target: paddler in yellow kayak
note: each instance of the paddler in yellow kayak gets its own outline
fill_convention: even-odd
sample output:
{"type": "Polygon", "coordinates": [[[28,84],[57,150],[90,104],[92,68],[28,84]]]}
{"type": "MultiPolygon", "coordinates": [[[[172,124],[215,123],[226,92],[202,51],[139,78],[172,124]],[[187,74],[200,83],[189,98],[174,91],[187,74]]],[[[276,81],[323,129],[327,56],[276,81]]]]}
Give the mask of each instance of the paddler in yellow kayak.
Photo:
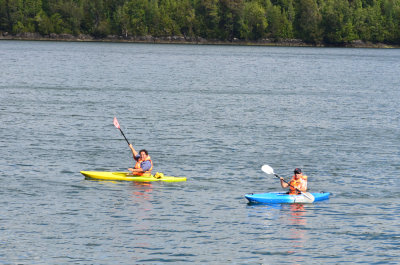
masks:
{"type": "Polygon", "coordinates": [[[304,192],[308,191],[307,190],[307,181],[308,177],[307,176],[302,174],[302,170],[300,168],[296,168],[294,171],[294,175],[290,181],[289,183],[285,182],[283,178],[281,177],[280,176],[280,180],[282,188],[286,188],[289,187],[289,194],[294,195],[300,194],[299,193],[299,191],[304,192]]]}
{"type": "Polygon", "coordinates": [[[128,168],[128,169],[133,175],[144,176],[150,176],[153,168],[153,163],[150,156],[148,155],[148,151],[144,149],[140,150],[139,153],[135,150],[131,143],[129,146],[131,150],[136,163],[134,168],[128,168]]]}

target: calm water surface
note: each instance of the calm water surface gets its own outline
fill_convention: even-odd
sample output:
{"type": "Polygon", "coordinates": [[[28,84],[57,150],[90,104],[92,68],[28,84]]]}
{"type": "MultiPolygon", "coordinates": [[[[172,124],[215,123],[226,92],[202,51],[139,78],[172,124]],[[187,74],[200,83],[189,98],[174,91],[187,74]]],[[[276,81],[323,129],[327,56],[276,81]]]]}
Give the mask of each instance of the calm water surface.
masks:
{"type": "Polygon", "coordinates": [[[398,181],[400,166],[400,93],[399,88],[400,50],[312,48],[204,46],[0,41],[0,177],[0,264],[151,264],[174,263],[223,264],[397,264],[400,259],[400,188],[398,181]],[[309,177],[311,191],[330,191],[332,195],[329,201],[307,205],[249,205],[243,197],[244,193],[280,191],[279,180],[260,171],[263,164],[270,164],[277,173],[288,179],[295,167],[301,167],[309,177]],[[79,170],[118,171],[133,165],[130,150],[112,122],[114,116],[118,117],[125,134],[137,149],[148,148],[155,164],[154,170],[170,175],[189,177],[186,183],[159,183],[145,184],[85,180],[79,170]]]}

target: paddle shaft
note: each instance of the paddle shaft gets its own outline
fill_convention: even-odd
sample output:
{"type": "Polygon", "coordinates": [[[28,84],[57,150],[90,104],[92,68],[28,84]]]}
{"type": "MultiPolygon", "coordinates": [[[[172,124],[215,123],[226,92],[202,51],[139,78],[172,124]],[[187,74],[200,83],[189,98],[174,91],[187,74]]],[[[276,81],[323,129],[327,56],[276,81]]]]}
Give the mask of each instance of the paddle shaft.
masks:
{"type": "Polygon", "coordinates": [[[120,128],[118,128],[125,139],[128,144],[129,146],[130,144],[123,132],[120,128]]]}

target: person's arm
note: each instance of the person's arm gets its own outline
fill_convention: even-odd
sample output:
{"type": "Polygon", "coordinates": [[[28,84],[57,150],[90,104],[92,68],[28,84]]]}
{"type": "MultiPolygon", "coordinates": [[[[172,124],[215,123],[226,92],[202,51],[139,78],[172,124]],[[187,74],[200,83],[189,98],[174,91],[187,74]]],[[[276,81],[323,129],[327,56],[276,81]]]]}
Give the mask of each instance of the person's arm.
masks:
{"type": "Polygon", "coordinates": [[[149,170],[150,170],[151,166],[151,162],[149,161],[145,161],[141,163],[141,168],[138,169],[132,168],[127,169],[132,172],[133,176],[136,173],[143,173],[149,170]]]}
{"type": "MultiPolygon", "coordinates": [[[[134,148],[132,145],[133,144],[129,144],[130,149],[131,149],[134,160],[137,161],[138,159],[138,153],[134,148]]],[[[128,169],[134,176],[137,173],[142,173],[144,172],[141,168],[137,169],[133,168],[128,168],[128,169]]]]}
{"type": "Polygon", "coordinates": [[[289,187],[289,184],[284,181],[283,177],[280,177],[280,181],[282,188],[286,188],[289,187]]]}
{"type": "Polygon", "coordinates": [[[132,152],[133,156],[134,159],[137,160],[138,153],[134,148],[131,143],[130,145],[129,143],[129,146],[132,152]]]}
{"type": "Polygon", "coordinates": [[[133,168],[128,168],[128,169],[134,176],[135,174],[136,173],[144,173],[143,169],[141,168],[137,169],[133,168]]]}

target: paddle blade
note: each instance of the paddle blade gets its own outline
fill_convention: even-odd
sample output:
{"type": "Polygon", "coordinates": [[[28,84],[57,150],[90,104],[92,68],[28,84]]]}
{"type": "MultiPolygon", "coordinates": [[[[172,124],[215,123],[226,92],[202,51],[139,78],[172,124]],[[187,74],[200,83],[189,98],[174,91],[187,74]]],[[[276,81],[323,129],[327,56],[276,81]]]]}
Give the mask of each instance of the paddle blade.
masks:
{"type": "Polygon", "coordinates": [[[113,122],[115,127],[119,129],[120,129],[120,126],[116,117],[114,117],[114,121],[113,122]]]}
{"type": "Polygon", "coordinates": [[[315,200],[314,196],[310,193],[306,192],[302,192],[300,195],[296,195],[295,203],[313,203],[315,200]]]}
{"type": "Polygon", "coordinates": [[[274,172],[273,168],[268,165],[263,165],[261,169],[261,170],[267,174],[274,174],[274,172]]]}

